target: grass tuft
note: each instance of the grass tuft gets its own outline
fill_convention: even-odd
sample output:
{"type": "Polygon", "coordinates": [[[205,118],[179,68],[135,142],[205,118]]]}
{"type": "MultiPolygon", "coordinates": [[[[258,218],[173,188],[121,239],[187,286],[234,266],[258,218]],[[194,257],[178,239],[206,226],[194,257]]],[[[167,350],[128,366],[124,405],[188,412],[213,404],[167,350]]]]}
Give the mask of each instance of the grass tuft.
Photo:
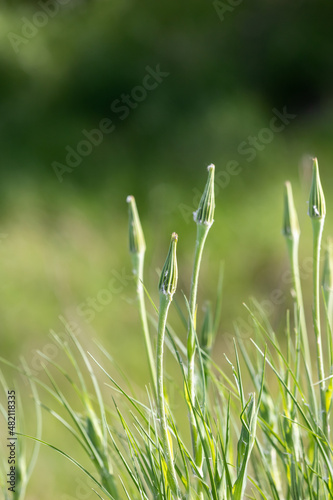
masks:
{"type": "MultiPolygon", "coordinates": [[[[333,271],[332,242],[328,242],[322,274],[320,267],[326,204],[320,179],[318,163],[315,158],[309,201],[309,213],[313,228],[313,324],[307,324],[303,296],[309,292],[301,281],[298,258],[300,229],[290,182],[285,184],[283,225],[292,277],[293,307],[285,312],[285,323],[282,331],[276,331],[259,302],[253,299],[245,306],[252,323],[252,342],[246,342],[236,324],[233,351],[226,359],[226,368],[222,369],[214,355],[214,343],[219,330],[222,302],[223,265],[218,277],[216,298],[207,297],[202,318],[198,306],[199,275],[205,243],[214,219],[214,165],[208,166],[208,179],[194,219],[197,227],[192,278],[189,296],[183,295],[183,304],[175,299],[178,280],[177,248],[178,234],[172,233],[169,249],[159,282],[159,308],[155,304],[144,284],[144,258],[146,246],[134,198],[129,196],[129,239],[142,328],[151,380],[145,396],[136,396],[125,376],[120,383],[112,374],[115,364],[110,354],[99,344],[99,355],[89,354],[73,333],[62,339],[55,334],[54,339],[69,367],[40,353],[47,382],[32,375],[24,362],[20,367],[10,366],[28,378],[36,406],[37,426],[32,457],[25,461],[24,440],[21,441],[17,500],[24,499],[40,443],[56,451],[72,463],[91,480],[98,498],[141,500],[239,500],[247,498],[270,500],[333,500],[333,451],[331,438],[333,381],[333,271]],[[42,439],[40,409],[49,413],[80,445],[82,454],[79,458],[42,439]],[[168,322],[170,308],[175,306],[183,325],[176,332],[168,322]],[[172,373],[165,354],[167,350],[173,355],[172,373]],[[67,395],[61,386],[65,382],[75,398],[67,395]],[[42,393],[52,400],[50,405],[44,404],[42,393]],[[314,339],[316,346],[315,354],[309,350],[314,339]],[[152,312],[148,314],[145,303],[146,298],[152,312]],[[321,318],[321,309],[325,310],[325,322],[321,318]],[[155,355],[152,348],[153,340],[156,344],[155,355]],[[326,340],[327,350],[321,347],[326,340]],[[312,364],[318,369],[313,373],[312,364]],[[181,416],[176,406],[182,409],[181,416]]],[[[2,486],[6,500],[8,496],[2,474],[2,486]]],[[[0,406],[2,417],[6,419],[6,408],[0,406]]],[[[3,389],[7,387],[4,377],[0,376],[3,389]]]]}

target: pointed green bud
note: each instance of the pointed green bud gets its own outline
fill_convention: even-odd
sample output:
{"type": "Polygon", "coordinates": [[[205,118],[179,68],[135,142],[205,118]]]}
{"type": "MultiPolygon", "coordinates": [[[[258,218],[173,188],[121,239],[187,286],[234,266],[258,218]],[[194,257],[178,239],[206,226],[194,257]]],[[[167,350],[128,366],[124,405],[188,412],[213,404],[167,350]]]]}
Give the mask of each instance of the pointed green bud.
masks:
{"type": "Polygon", "coordinates": [[[320,179],[318,163],[317,158],[313,158],[313,171],[312,182],[309,200],[309,214],[310,218],[315,219],[321,219],[325,218],[326,212],[326,206],[325,199],[320,179]]]}
{"type": "Polygon", "coordinates": [[[294,203],[291,183],[288,180],[285,184],[284,203],[284,210],[283,227],[282,232],[285,237],[289,239],[298,239],[300,235],[300,231],[297,214],[294,203]]]}
{"type": "Polygon", "coordinates": [[[323,273],[322,283],[325,295],[328,292],[333,292],[333,242],[332,238],[328,238],[327,243],[325,254],[323,273]]]}
{"type": "Polygon", "coordinates": [[[128,196],[126,201],[129,205],[129,249],[132,254],[139,254],[145,252],[146,246],[141,224],[138,213],[134,196],[128,196]]]}
{"type": "Polygon", "coordinates": [[[169,297],[171,301],[176,290],[178,278],[178,269],[177,264],[176,251],[178,236],[176,233],[173,233],[171,237],[171,241],[167,257],[160,277],[159,286],[159,292],[169,297]]]}
{"type": "Polygon", "coordinates": [[[198,224],[203,224],[209,227],[213,224],[214,220],[215,203],[214,186],[214,180],[215,166],[212,164],[207,167],[208,171],[208,179],[202,196],[199,205],[198,209],[193,214],[194,221],[198,224]]]}

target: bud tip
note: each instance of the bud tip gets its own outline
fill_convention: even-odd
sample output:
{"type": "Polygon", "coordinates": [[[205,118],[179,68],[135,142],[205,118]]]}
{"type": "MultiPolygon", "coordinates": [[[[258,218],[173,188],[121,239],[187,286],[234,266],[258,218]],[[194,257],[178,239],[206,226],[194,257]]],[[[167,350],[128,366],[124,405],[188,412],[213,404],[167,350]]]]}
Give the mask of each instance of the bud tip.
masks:
{"type": "Polygon", "coordinates": [[[173,232],[171,236],[171,240],[167,257],[163,268],[161,274],[159,282],[159,291],[164,295],[171,301],[174,294],[176,290],[178,278],[178,271],[176,255],[176,250],[178,239],[178,233],[173,232]]]}
{"type": "Polygon", "coordinates": [[[326,204],[323,190],[320,178],[319,170],[318,161],[316,157],[312,158],[313,164],[313,168],[312,183],[310,192],[309,203],[309,210],[308,215],[313,219],[324,219],[326,214],[326,204]]]}
{"type": "Polygon", "coordinates": [[[294,203],[292,190],[292,186],[290,181],[286,181],[284,185],[285,186],[284,203],[284,208],[283,225],[282,232],[285,237],[289,239],[296,239],[300,236],[300,231],[297,214],[294,203]]]}
{"type": "Polygon", "coordinates": [[[194,221],[199,225],[203,225],[209,227],[213,224],[214,220],[215,202],[214,183],[215,167],[212,163],[207,167],[208,173],[208,177],[204,191],[200,200],[198,208],[193,214],[194,221]]]}
{"type": "Polygon", "coordinates": [[[144,253],[146,248],[144,236],[134,196],[130,195],[125,199],[129,205],[128,210],[129,208],[129,249],[132,254],[144,253]]]}

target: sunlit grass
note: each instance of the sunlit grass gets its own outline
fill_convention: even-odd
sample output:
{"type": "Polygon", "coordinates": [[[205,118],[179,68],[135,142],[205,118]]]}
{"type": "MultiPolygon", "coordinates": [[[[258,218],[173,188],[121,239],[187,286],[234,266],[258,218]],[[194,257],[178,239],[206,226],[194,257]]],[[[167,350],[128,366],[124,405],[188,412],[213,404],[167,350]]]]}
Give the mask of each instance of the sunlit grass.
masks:
{"type": "MultiPolygon", "coordinates": [[[[214,306],[206,306],[206,313],[196,306],[198,278],[201,261],[195,252],[190,301],[180,294],[174,299],[178,281],[178,269],[176,253],[177,234],[173,234],[170,249],[160,277],[160,306],[154,306],[154,294],[149,293],[140,307],[141,316],[149,307],[150,333],[142,323],[146,347],[151,344],[156,354],[156,380],[153,366],[146,395],[122,370],[122,363],[98,341],[98,346],[82,347],[77,323],[67,325],[67,334],[53,335],[52,339],[59,352],[59,359],[40,350],[41,372],[35,374],[24,365],[18,370],[27,373],[36,401],[65,428],[83,450],[83,455],[78,461],[73,453],[74,449],[48,440],[42,442],[75,465],[89,480],[98,495],[115,500],[123,498],[202,499],[206,498],[240,500],[245,497],[283,499],[311,498],[321,500],[332,497],[333,472],[331,439],[330,435],[333,363],[333,350],[331,336],[331,291],[329,287],[333,265],[327,252],[323,280],[328,307],[325,321],[320,322],[320,246],[315,224],[317,218],[323,225],[326,214],[324,198],[314,162],[309,214],[314,221],[313,279],[297,279],[300,272],[298,253],[299,226],[289,183],[284,208],[283,233],[287,240],[293,280],[288,282],[295,303],[290,311],[285,304],[284,339],[277,336],[264,304],[252,299],[246,309],[251,321],[251,333],[245,335],[239,323],[235,322],[235,340],[228,345],[228,352],[224,366],[210,357],[220,320],[222,278],[215,273],[215,285],[210,284],[208,295],[214,306]],[[304,312],[301,288],[308,294],[313,280],[313,323],[304,312]],[[317,341],[317,356],[311,356],[313,371],[310,366],[307,342],[309,336],[310,345],[317,341]],[[172,328],[169,307],[178,313],[180,322],[176,331],[172,328]],[[182,413],[175,412],[176,406],[182,406],[182,413]],[[104,377],[107,390],[100,385],[104,377]],[[67,359],[66,365],[61,361],[64,354],[67,359]],[[172,373],[170,355],[174,358],[172,373]],[[217,282],[219,291],[214,301],[217,282]],[[322,341],[328,347],[322,350],[322,341]]],[[[214,187],[208,183],[198,209],[203,215],[200,223],[211,225],[214,215],[214,192],[211,198],[206,193],[214,187]]],[[[130,248],[136,252],[141,241],[135,228],[141,228],[138,221],[130,226],[130,248]]],[[[140,281],[136,280],[137,294],[140,290],[145,275],[140,271],[140,281]]]]}

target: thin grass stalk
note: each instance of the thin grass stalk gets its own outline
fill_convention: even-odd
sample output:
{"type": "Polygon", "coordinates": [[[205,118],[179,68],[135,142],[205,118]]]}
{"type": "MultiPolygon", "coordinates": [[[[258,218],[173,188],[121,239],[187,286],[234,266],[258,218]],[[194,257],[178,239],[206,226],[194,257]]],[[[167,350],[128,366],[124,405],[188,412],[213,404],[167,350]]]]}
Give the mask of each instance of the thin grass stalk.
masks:
{"type": "Polygon", "coordinates": [[[210,358],[213,345],[214,335],[212,321],[212,316],[211,305],[208,301],[206,307],[202,329],[200,341],[200,345],[204,355],[203,360],[204,374],[202,383],[205,385],[206,389],[210,379],[209,375],[211,371],[211,365],[210,358]]]}
{"type": "MultiPolygon", "coordinates": [[[[30,371],[26,362],[22,357],[21,362],[24,369],[28,376],[31,389],[34,400],[35,406],[35,414],[36,434],[36,438],[40,439],[42,435],[42,413],[40,404],[39,397],[36,385],[32,379],[30,371]]],[[[25,492],[26,488],[37,462],[40,446],[40,442],[35,442],[32,453],[30,457],[28,465],[25,466],[25,482],[23,494],[19,498],[23,500],[25,497],[25,492]]]]}
{"type": "MultiPolygon", "coordinates": [[[[333,470],[330,458],[327,454],[327,442],[323,435],[319,435],[317,432],[317,424],[314,422],[312,414],[308,415],[308,406],[303,407],[304,399],[302,397],[302,404],[296,399],[272,361],[266,358],[267,363],[273,371],[284,389],[294,401],[299,413],[304,421],[304,424],[297,424],[299,425],[312,435],[312,437],[317,445],[314,451],[314,454],[320,454],[328,475],[328,484],[333,484],[333,470]]],[[[251,338],[252,342],[260,354],[264,356],[263,352],[251,338]]],[[[314,457],[312,464],[312,471],[315,471],[315,463],[316,457],[314,457]]],[[[277,351],[280,356],[283,354],[277,351]]],[[[333,495],[331,495],[332,499],[333,495]]]]}

